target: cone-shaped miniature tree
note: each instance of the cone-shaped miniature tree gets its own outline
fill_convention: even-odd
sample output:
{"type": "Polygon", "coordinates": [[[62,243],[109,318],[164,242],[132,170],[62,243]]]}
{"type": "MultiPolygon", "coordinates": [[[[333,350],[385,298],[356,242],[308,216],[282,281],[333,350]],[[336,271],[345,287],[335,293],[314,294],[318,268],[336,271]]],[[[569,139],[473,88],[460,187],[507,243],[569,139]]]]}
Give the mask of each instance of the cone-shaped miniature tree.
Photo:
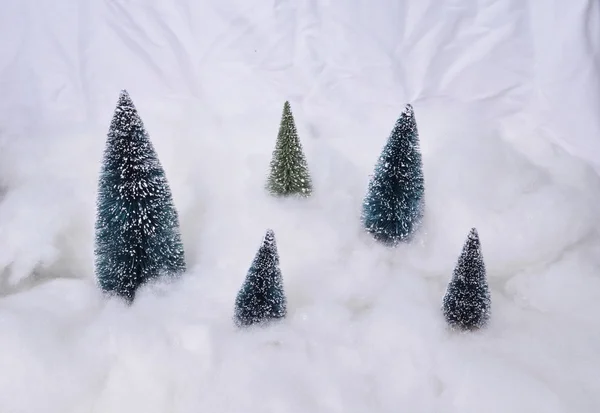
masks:
{"type": "Polygon", "coordinates": [[[235,307],[234,321],[237,326],[242,327],[258,324],[264,324],[272,320],[284,318],[287,312],[285,293],[283,287],[282,276],[279,266],[279,258],[274,233],[270,228],[266,234],[262,245],[258,251],[248,272],[245,280],[236,298],[235,307]]]}
{"type": "Polygon", "coordinates": [[[165,174],[138,113],[128,93],[124,89],[120,94],[109,130],[99,182],[97,205],[95,249],[95,269],[99,285],[106,293],[122,297],[131,303],[139,286],[160,275],[177,275],[186,270],[184,251],[179,230],[178,214],[174,206],[170,189],[165,174]]]}
{"type": "Polygon", "coordinates": [[[486,272],[477,231],[474,227],[470,232],[467,240],[464,245],[445,295],[443,299],[443,312],[446,320],[451,327],[463,330],[475,330],[485,326],[490,316],[491,299],[486,277],[486,272]]]}
{"type": "Polygon", "coordinates": [[[365,228],[377,241],[390,246],[396,245],[401,241],[408,241],[421,223],[423,211],[424,181],[417,126],[412,105],[408,104],[396,123],[375,167],[375,172],[370,182],[367,194],[363,202],[362,219],[365,228]]]}
{"type": "Polygon", "coordinates": [[[312,191],[312,183],[302,146],[299,139],[290,105],[287,100],[284,104],[283,112],[275,148],[272,157],[269,174],[266,187],[271,194],[277,196],[290,196],[294,195],[307,197],[311,195],[312,191]]]}

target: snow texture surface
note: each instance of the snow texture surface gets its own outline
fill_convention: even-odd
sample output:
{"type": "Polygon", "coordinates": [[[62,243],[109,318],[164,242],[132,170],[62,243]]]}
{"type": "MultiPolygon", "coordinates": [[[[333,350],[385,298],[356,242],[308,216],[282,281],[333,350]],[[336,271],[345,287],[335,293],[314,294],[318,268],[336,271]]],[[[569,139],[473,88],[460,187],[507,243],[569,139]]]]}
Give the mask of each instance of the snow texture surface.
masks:
{"type": "Polygon", "coordinates": [[[265,1],[217,0],[96,0],[83,2],[3,0],[0,23],[0,412],[36,413],[357,412],[478,413],[597,413],[600,409],[600,245],[598,234],[600,195],[600,4],[597,0],[548,1],[434,0],[265,1]],[[104,301],[93,277],[95,198],[106,134],[120,89],[132,94],[169,181],[179,216],[188,269],[178,283],[145,287],[130,308],[117,300],[104,301]],[[392,250],[377,245],[361,228],[359,216],[369,176],[396,119],[407,102],[413,105],[418,122],[426,187],[422,238],[392,250]],[[287,317],[272,328],[241,332],[232,322],[234,300],[266,227],[275,230],[287,297],[287,317]],[[489,326],[474,334],[452,334],[446,330],[440,304],[469,228],[477,227],[484,251],[492,304],[489,326]],[[275,199],[264,192],[264,185],[285,99],[290,101],[313,179],[314,195],[303,200],[275,199]]]}

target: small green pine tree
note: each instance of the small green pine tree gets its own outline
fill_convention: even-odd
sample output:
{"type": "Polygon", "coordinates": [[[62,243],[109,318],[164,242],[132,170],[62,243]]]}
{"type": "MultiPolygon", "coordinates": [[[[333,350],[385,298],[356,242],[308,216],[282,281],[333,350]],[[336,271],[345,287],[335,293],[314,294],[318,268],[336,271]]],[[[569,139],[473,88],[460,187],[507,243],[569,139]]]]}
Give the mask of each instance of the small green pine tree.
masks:
{"type": "Polygon", "coordinates": [[[417,126],[412,105],[408,104],[396,123],[375,167],[375,172],[369,184],[368,192],[364,199],[362,207],[362,221],[366,231],[372,235],[377,241],[389,246],[397,245],[401,241],[408,242],[421,223],[422,219],[424,202],[424,179],[417,126]]]}
{"type": "Polygon", "coordinates": [[[304,153],[297,132],[293,116],[289,102],[285,101],[284,107],[275,149],[272,158],[270,166],[270,172],[266,186],[268,191],[273,195],[278,196],[288,196],[295,195],[307,197],[312,193],[312,183],[304,153]]]}
{"type": "Polygon", "coordinates": [[[463,330],[474,330],[484,327],[487,323],[490,316],[491,299],[486,277],[486,271],[481,250],[479,237],[476,229],[472,228],[466,241],[453,273],[453,277],[449,283],[443,301],[443,311],[445,319],[451,327],[463,330]]]}
{"type": "Polygon", "coordinates": [[[131,304],[138,288],[146,282],[161,275],[176,275],[186,270],[184,251],[179,230],[178,215],[173,203],[170,189],[165,174],[138,113],[127,92],[123,90],[120,94],[109,131],[99,183],[97,205],[95,251],[95,269],[100,287],[108,294],[120,296],[131,304]]]}
{"type": "Polygon", "coordinates": [[[234,320],[235,324],[240,327],[249,326],[255,324],[264,324],[272,320],[284,318],[286,314],[286,297],[283,287],[282,276],[279,266],[279,258],[273,230],[267,230],[263,243],[258,251],[248,272],[245,281],[236,297],[234,320]]]}

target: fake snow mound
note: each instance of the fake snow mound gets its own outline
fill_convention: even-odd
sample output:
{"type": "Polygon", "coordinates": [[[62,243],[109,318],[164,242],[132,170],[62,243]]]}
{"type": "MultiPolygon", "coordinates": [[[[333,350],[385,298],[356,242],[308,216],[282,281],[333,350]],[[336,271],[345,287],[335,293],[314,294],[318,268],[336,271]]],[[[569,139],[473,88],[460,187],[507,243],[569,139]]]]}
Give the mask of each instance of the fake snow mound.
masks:
{"type": "Polygon", "coordinates": [[[3,189],[0,204],[0,412],[273,412],[574,413],[600,410],[600,294],[598,229],[600,128],[599,50],[600,4],[592,0],[573,0],[567,9],[561,1],[355,1],[343,2],[274,0],[261,2],[172,0],[69,2],[5,0],[0,15],[0,185],[3,189]],[[93,279],[93,231],[97,177],[109,123],[120,88],[128,89],[143,119],[167,173],[180,215],[190,271],[178,284],[148,286],[131,308],[102,298],[93,279]],[[358,214],[372,168],[398,115],[408,101],[415,106],[425,165],[427,217],[419,242],[390,250],[375,245],[360,229],[358,214]],[[473,225],[479,230],[492,293],[492,323],[478,334],[451,334],[445,330],[440,309],[442,296],[467,233],[473,225]],[[232,324],[233,301],[267,227],[275,229],[289,308],[289,319],[264,331],[240,332],[232,324]],[[284,100],[290,100],[315,184],[314,197],[299,201],[273,200],[262,190],[284,100]]]}

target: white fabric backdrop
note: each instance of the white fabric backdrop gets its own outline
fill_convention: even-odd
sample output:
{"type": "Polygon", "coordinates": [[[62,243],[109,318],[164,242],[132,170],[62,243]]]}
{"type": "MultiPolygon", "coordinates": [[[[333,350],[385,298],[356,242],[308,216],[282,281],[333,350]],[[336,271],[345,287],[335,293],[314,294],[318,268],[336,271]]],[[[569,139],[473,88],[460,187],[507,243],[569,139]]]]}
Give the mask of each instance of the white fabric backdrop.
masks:
{"type": "Polygon", "coordinates": [[[22,131],[36,121],[43,124],[95,120],[106,122],[119,88],[128,88],[137,99],[164,99],[166,95],[195,97],[217,107],[214,97],[218,95],[230,110],[243,109],[259,96],[264,96],[275,90],[302,100],[306,110],[328,104],[362,103],[368,108],[443,95],[489,107],[493,118],[498,119],[513,114],[523,115],[537,127],[544,128],[562,147],[594,164],[600,162],[600,4],[593,0],[572,0],[568,6],[557,0],[508,0],[383,1],[357,0],[342,2],[309,0],[305,1],[280,0],[255,2],[224,0],[202,2],[182,0],[59,2],[4,0],[0,17],[0,98],[3,129],[22,131]],[[239,72],[247,75],[244,82],[254,82],[255,96],[238,96],[233,89],[239,72]],[[366,86],[356,90],[354,85],[360,82],[366,86]]]}

